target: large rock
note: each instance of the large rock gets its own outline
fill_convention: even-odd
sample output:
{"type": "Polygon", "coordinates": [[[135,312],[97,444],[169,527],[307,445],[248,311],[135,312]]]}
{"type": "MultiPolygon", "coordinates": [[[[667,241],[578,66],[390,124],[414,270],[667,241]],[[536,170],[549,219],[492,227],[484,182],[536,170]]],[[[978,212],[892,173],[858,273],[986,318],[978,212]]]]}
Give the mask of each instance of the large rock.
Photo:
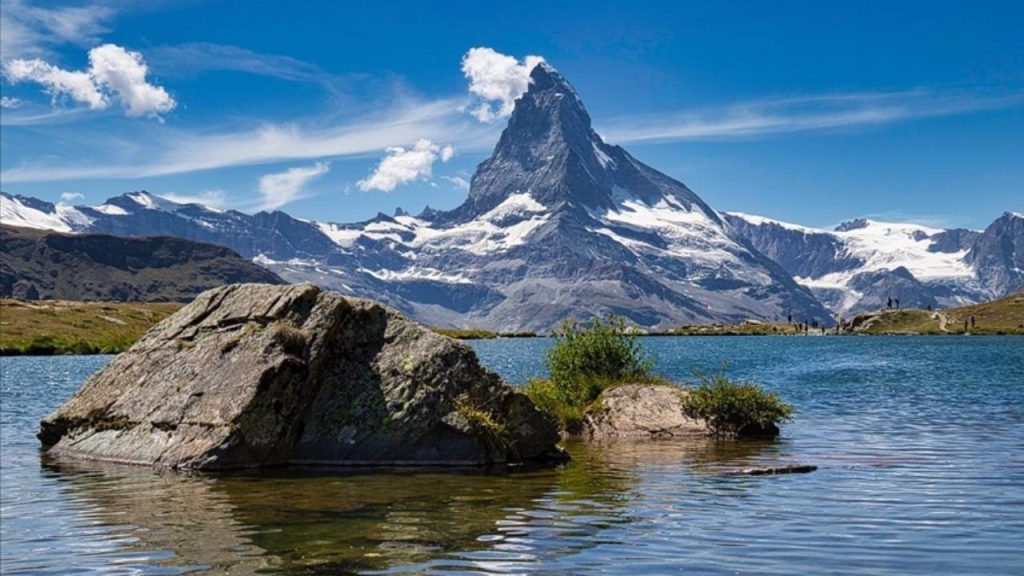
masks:
{"type": "Polygon", "coordinates": [[[667,438],[708,436],[713,434],[705,422],[688,417],[684,412],[685,390],[676,386],[649,384],[630,384],[612,388],[604,391],[592,410],[583,421],[582,436],[594,439],[629,438],[667,438]]]}
{"type": "Polygon", "coordinates": [[[541,459],[551,455],[559,438],[556,425],[523,395],[481,366],[470,347],[434,333],[373,302],[353,299],[309,285],[281,286],[242,284],[210,290],[157,326],[88,381],[66,404],[42,421],[39,438],[53,455],[185,469],[218,469],[291,464],[334,465],[387,464],[467,465],[541,459]]]}

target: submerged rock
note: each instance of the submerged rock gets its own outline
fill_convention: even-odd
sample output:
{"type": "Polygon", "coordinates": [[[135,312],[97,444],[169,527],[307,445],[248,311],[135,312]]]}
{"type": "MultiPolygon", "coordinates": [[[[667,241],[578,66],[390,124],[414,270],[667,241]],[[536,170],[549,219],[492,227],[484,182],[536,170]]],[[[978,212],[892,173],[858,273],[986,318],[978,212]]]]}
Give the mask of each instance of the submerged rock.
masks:
{"type": "Polygon", "coordinates": [[[42,421],[39,439],[52,455],[184,469],[219,469],[292,464],[333,465],[470,465],[542,459],[553,454],[559,437],[556,425],[526,398],[480,364],[469,346],[434,333],[377,303],[350,298],[309,285],[281,286],[242,284],[213,289],[158,325],[89,380],[66,404],[42,421]]]}
{"type": "Polygon", "coordinates": [[[648,384],[630,384],[612,388],[604,391],[589,414],[584,418],[582,436],[593,439],[628,438],[665,438],[706,436],[714,434],[704,421],[691,418],[684,414],[686,391],[682,388],[670,385],[648,384]]]}
{"type": "Polygon", "coordinates": [[[763,467],[755,467],[740,469],[739,474],[756,476],[761,475],[796,474],[799,473],[808,473],[817,470],[817,466],[813,465],[797,464],[786,465],[763,467]]]}

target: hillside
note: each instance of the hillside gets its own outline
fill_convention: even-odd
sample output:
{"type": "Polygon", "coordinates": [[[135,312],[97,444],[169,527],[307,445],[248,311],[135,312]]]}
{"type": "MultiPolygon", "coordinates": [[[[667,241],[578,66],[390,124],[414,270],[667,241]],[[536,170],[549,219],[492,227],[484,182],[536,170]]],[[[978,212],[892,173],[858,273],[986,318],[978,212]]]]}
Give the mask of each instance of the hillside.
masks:
{"type": "Polygon", "coordinates": [[[967,322],[966,333],[973,334],[1024,334],[1024,292],[1004,298],[973,305],[941,310],[931,311],[916,309],[880,311],[856,316],[852,321],[852,332],[859,334],[877,335],[890,334],[965,334],[965,321],[967,322]],[[975,321],[974,326],[970,326],[970,319],[973,315],[975,321]]]}
{"type": "Polygon", "coordinates": [[[2,299],[0,303],[0,355],[32,354],[36,355],[59,354],[117,353],[127,348],[156,323],[178,310],[183,305],[178,303],[115,303],[107,302],[29,301],[2,299]]]}
{"type": "Polygon", "coordinates": [[[76,235],[40,230],[2,226],[0,232],[0,296],[31,300],[44,299],[147,302],[187,302],[203,291],[221,285],[240,282],[284,283],[277,275],[241,257],[225,247],[168,237],[128,238],[97,234],[76,235]]]}

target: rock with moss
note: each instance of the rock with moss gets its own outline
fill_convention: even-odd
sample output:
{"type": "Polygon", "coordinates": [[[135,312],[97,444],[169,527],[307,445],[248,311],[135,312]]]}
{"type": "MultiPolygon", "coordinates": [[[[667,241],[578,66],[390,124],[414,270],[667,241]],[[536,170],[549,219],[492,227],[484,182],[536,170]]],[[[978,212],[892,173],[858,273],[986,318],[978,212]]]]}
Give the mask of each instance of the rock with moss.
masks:
{"type": "Polygon", "coordinates": [[[580,432],[583,437],[596,440],[619,438],[663,438],[702,437],[714,434],[705,421],[689,417],[685,413],[687,391],[677,386],[661,384],[628,384],[605,389],[583,419],[580,432]]]}
{"type": "Polygon", "coordinates": [[[349,298],[308,285],[283,286],[240,284],[210,290],[145,334],[137,343],[91,378],[71,399],[42,422],[39,437],[50,455],[185,469],[228,469],[282,465],[476,465],[545,459],[557,454],[558,426],[521,393],[481,366],[469,346],[432,332],[377,303],[349,298]]]}

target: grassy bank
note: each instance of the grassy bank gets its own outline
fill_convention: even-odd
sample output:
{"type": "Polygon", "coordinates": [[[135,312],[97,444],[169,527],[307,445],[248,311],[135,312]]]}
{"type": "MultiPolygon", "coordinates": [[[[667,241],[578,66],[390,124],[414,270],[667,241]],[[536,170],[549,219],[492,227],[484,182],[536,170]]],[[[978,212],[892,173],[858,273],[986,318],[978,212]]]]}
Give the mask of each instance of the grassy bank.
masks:
{"type": "Polygon", "coordinates": [[[970,334],[1015,334],[1024,335],[1024,294],[1018,294],[1001,299],[968,306],[932,311],[915,309],[905,310],[889,310],[859,315],[852,320],[852,331],[857,334],[874,335],[919,335],[970,334]],[[973,326],[971,322],[972,315],[974,319],[973,326]]]}
{"type": "Polygon", "coordinates": [[[662,333],[653,333],[650,335],[690,336],[740,336],[783,335],[795,335],[803,333],[795,326],[791,324],[751,321],[739,324],[725,325],[684,325],[662,333]]]}
{"type": "Polygon", "coordinates": [[[179,303],[128,303],[52,301],[27,301],[4,299],[0,301],[0,355],[39,355],[117,353],[130,347],[145,331],[183,306],[179,303]]]}
{"type": "Polygon", "coordinates": [[[434,327],[433,331],[448,337],[457,339],[468,340],[506,338],[524,338],[537,337],[537,333],[529,332],[507,333],[496,332],[479,329],[435,328],[434,327]]]}

